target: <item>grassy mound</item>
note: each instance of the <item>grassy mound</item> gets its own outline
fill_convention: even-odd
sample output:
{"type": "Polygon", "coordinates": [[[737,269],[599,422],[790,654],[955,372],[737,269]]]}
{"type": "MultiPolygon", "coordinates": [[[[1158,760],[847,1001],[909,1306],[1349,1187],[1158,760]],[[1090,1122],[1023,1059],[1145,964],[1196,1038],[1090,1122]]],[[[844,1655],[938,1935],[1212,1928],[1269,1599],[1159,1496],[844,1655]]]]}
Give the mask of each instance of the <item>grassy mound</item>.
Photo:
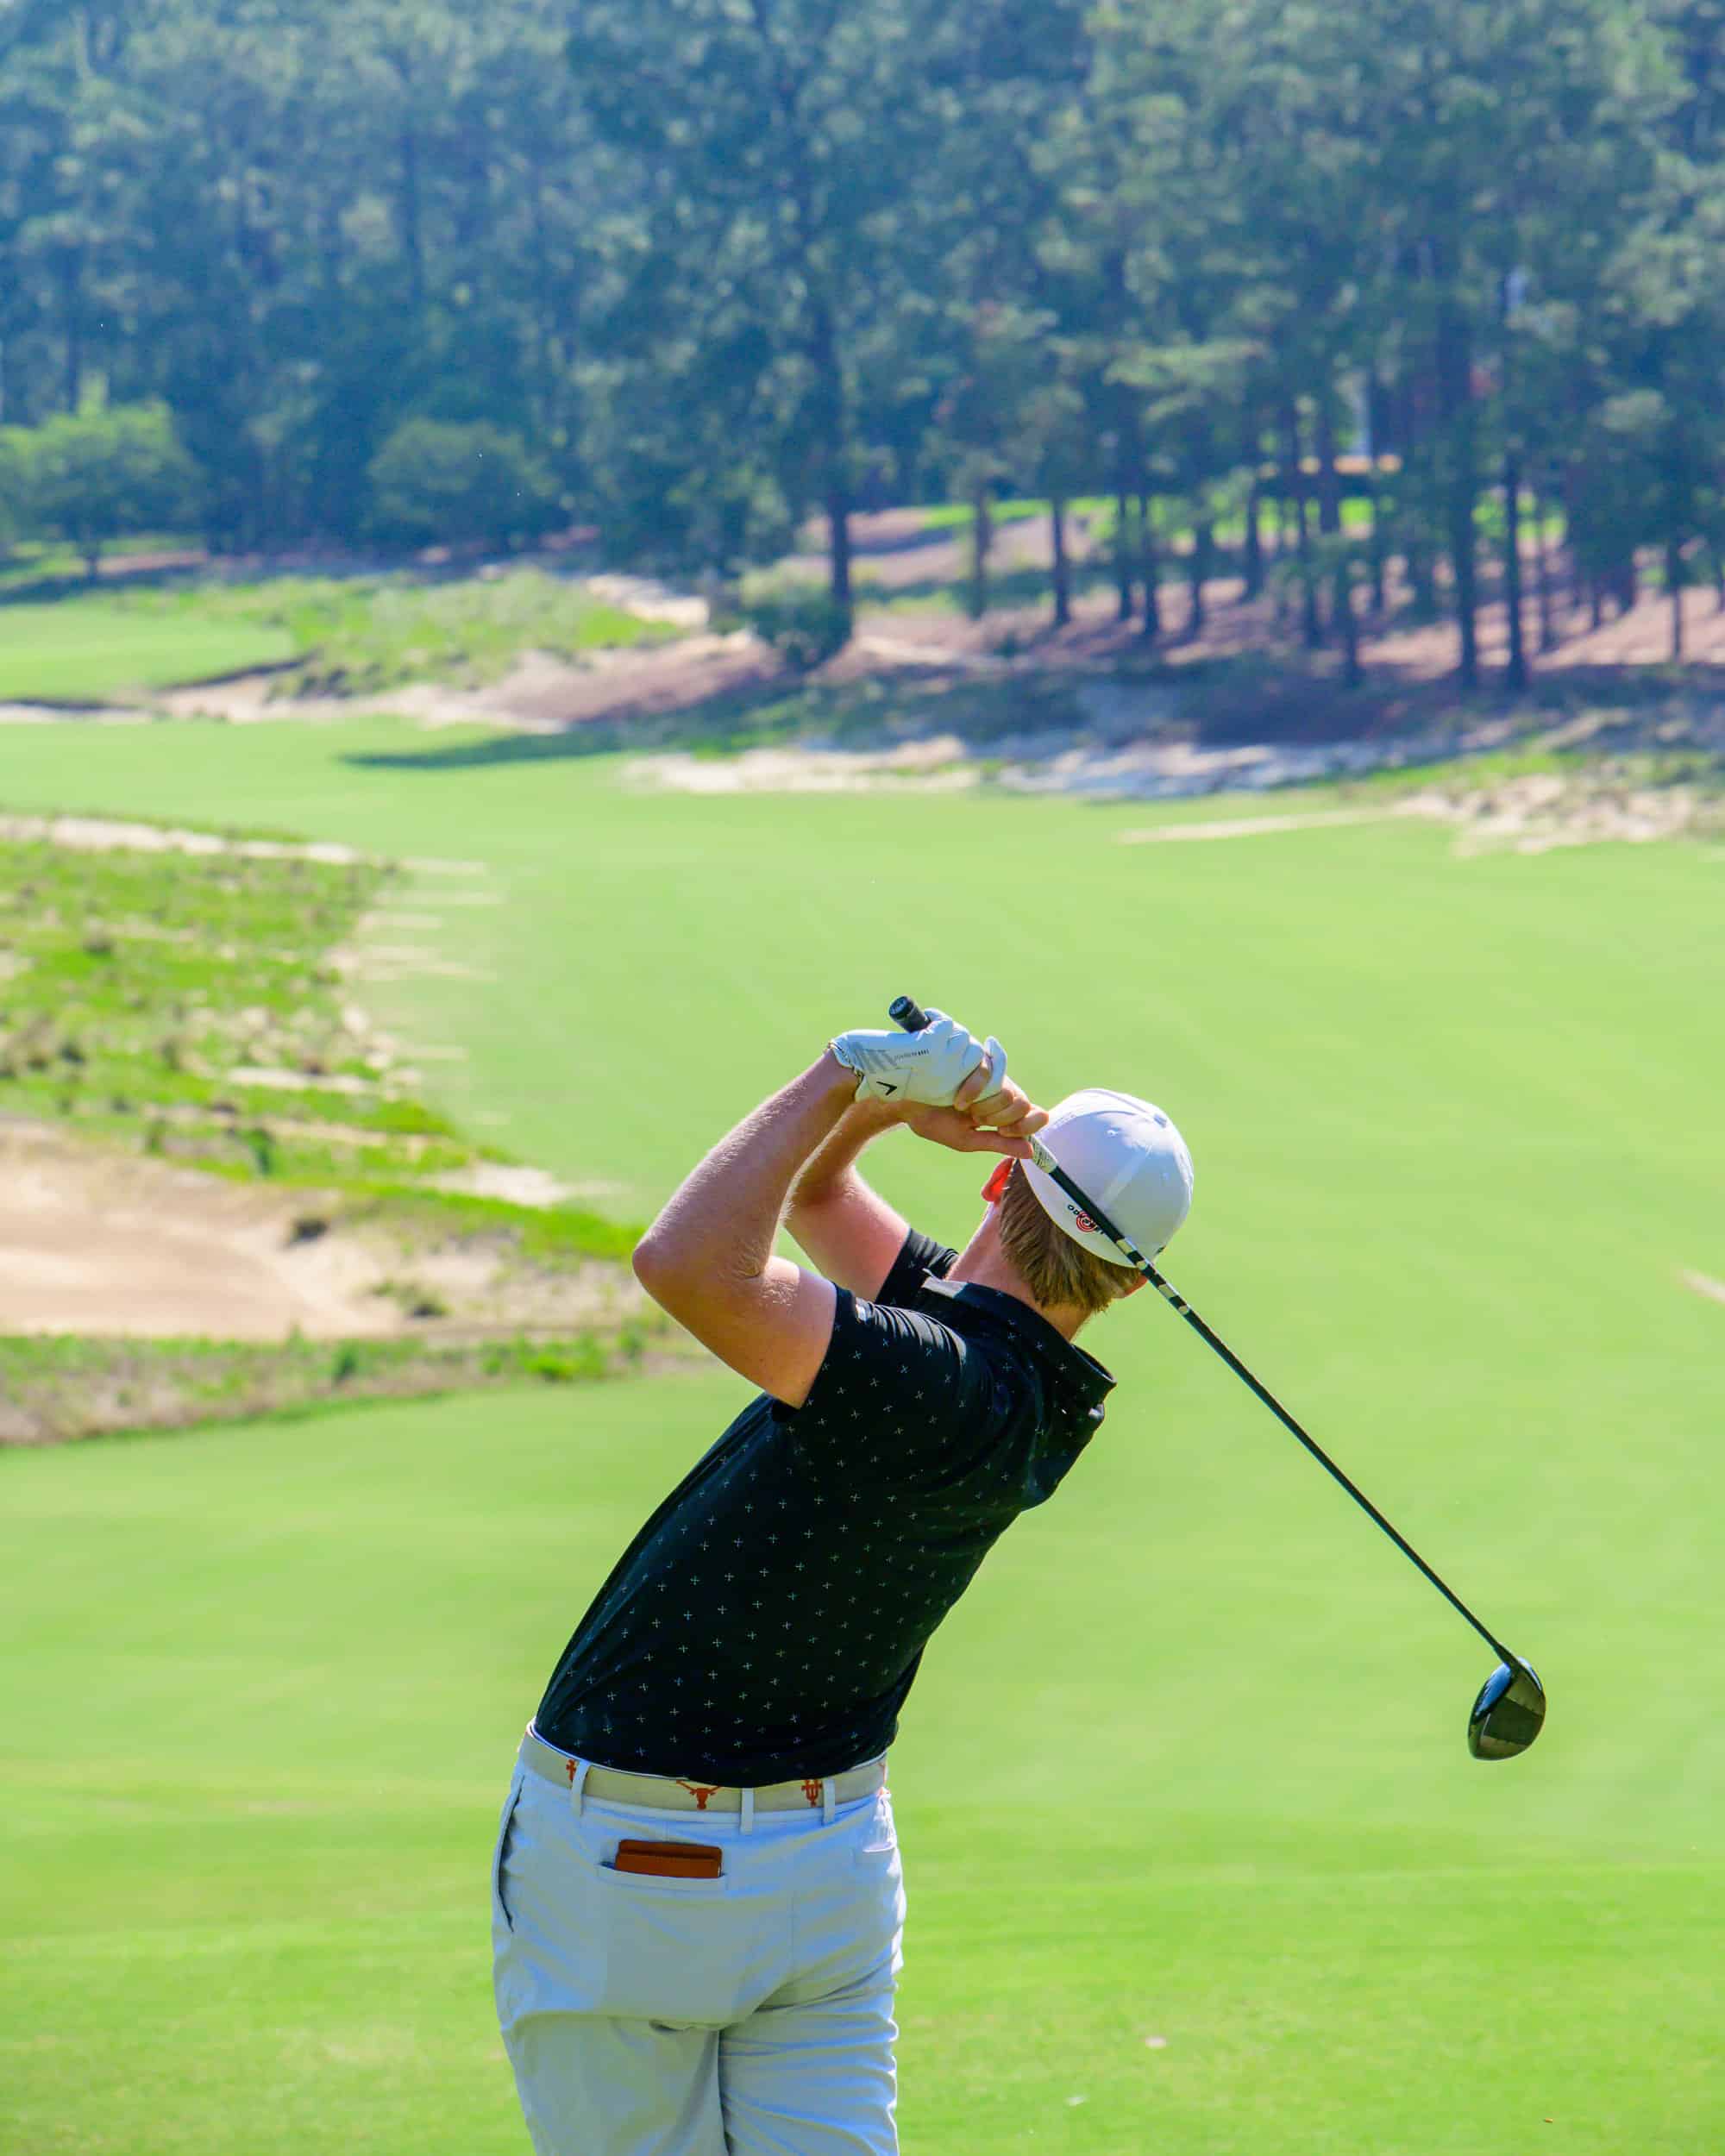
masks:
{"type": "Polygon", "coordinates": [[[0,700],[100,704],[245,670],[299,662],[281,676],[280,693],[367,696],[423,680],[471,686],[498,679],[528,650],[573,661],[591,651],[667,640],[679,633],[594,598],[575,581],[524,568],[478,576],[282,576],[242,581],[206,575],[176,580],[164,588],[67,597],[52,605],[9,605],[0,610],[0,700]]]}

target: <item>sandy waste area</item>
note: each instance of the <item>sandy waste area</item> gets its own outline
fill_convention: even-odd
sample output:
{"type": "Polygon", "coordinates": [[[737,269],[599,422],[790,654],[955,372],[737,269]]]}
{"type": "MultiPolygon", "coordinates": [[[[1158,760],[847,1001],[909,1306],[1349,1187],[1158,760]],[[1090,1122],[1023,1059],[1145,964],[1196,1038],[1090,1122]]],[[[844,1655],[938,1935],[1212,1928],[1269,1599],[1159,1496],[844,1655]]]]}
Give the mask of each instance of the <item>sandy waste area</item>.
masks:
{"type": "MultiPolygon", "coordinates": [[[[638,1292],[619,1269],[602,1264],[552,1272],[522,1264],[477,1238],[458,1248],[404,1250],[379,1232],[331,1226],[313,1194],[235,1182],[167,1161],[83,1144],[48,1125],[0,1123],[0,1333],[273,1340],[298,1332],[317,1339],[564,1329],[620,1316],[636,1306],[638,1292]],[[444,1313],[434,1322],[411,1313],[429,1297],[444,1313]]],[[[518,1171],[509,1192],[518,1201],[545,1202],[563,1194],[552,1180],[518,1171]]]]}

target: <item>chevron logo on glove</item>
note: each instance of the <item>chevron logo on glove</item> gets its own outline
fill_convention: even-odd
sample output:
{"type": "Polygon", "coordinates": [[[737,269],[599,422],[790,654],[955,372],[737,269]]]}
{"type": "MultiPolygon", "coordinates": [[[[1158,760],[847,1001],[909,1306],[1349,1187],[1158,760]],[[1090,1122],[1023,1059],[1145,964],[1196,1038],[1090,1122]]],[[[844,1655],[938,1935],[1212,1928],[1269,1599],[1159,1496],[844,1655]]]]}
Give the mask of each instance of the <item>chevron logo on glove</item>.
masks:
{"type": "Polygon", "coordinates": [[[829,1044],[837,1061],[857,1075],[856,1099],[898,1100],[926,1106],[950,1106],[965,1081],[986,1062],[989,1071],[989,1092],[997,1091],[1006,1080],[1007,1053],[994,1037],[981,1042],[956,1020],[940,1012],[929,1010],[929,1025],[912,1035],[897,1031],[856,1030],[839,1036],[829,1044]]]}

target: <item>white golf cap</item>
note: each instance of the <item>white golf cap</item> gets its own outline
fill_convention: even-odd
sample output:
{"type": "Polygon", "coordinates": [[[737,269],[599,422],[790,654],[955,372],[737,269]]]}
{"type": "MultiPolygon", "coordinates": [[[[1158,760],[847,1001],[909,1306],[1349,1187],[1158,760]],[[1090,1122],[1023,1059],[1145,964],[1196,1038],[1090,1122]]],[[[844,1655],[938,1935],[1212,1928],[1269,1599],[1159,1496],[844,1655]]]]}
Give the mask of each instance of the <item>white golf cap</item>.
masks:
{"type": "MultiPolygon", "coordinates": [[[[1088,1088],[1070,1094],[1055,1107],[1039,1137],[1067,1175],[1146,1257],[1155,1257],[1187,1218],[1194,1187],[1194,1170],[1186,1144],[1168,1115],[1146,1100],[1105,1088],[1088,1088]]],[[[1020,1163],[1042,1207],[1063,1231],[1105,1262],[1125,1266],[1128,1262],[1051,1177],[1030,1162],[1020,1163]]]]}

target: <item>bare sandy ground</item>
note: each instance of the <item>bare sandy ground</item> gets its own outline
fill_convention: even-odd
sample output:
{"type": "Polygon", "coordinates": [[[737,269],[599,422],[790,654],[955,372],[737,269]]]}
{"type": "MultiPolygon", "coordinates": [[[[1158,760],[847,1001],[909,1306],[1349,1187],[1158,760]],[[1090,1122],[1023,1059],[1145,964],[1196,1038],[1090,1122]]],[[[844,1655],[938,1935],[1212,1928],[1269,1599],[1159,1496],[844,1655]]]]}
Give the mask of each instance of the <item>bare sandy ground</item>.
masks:
{"type": "Polygon", "coordinates": [[[206,832],[113,819],[72,816],[49,817],[0,815],[0,842],[45,842],[76,851],[106,852],[122,849],[154,853],[169,852],[202,857],[229,855],[257,859],[299,860],[348,867],[367,858],[357,850],[340,844],[234,840],[206,832]]]}
{"type": "Polygon", "coordinates": [[[156,1161],[74,1146],[52,1129],[25,1124],[0,1128],[0,1332],[278,1339],[297,1328],[309,1337],[377,1337],[397,1332],[406,1323],[395,1307],[373,1292],[386,1276],[382,1263],[347,1238],[331,1236],[296,1243],[293,1211],[273,1194],[156,1161]]]}
{"type": "Polygon", "coordinates": [[[566,1328],[625,1314],[638,1300],[633,1283],[609,1265],[553,1274],[511,1264],[502,1252],[482,1244],[405,1251],[377,1234],[320,1226],[306,1193],[280,1194],[156,1159],[81,1145],[50,1125],[0,1123],[0,1333],[279,1341],[296,1331],[310,1338],[380,1338],[438,1330],[412,1310],[435,1300],[443,1325],[462,1331],[566,1328]]]}

